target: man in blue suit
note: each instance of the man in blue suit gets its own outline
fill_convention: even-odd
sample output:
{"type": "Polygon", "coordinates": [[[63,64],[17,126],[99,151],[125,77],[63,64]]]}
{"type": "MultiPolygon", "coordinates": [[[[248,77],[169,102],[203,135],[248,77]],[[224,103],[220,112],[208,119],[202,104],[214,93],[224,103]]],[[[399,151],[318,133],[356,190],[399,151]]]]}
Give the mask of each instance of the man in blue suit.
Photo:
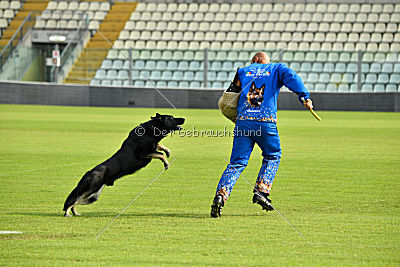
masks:
{"type": "Polygon", "coordinates": [[[298,95],[300,101],[304,104],[306,108],[313,108],[309,92],[305,87],[299,75],[284,64],[280,63],[270,63],[269,57],[263,52],[257,52],[253,57],[250,65],[242,68],[239,68],[232,83],[227,91],[231,91],[239,93],[236,122],[234,133],[235,133],[230,161],[221,178],[217,187],[216,194],[211,207],[211,217],[220,217],[222,209],[240,175],[247,165],[255,143],[261,148],[263,158],[262,165],[257,178],[253,193],[253,203],[260,204],[264,210],[272,210],[271,201],[268,197],[270,193],[271,187],[279,166],[281,154],[280,140],[277,129],[277,101],[279,92],[281,87],[285,86],[298,95]]]}

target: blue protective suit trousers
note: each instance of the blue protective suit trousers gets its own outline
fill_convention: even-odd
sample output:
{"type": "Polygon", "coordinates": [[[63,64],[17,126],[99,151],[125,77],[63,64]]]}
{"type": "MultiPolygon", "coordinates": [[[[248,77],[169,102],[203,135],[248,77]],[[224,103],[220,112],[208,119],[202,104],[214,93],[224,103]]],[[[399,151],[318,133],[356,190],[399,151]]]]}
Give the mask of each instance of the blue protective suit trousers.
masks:
{"type": "Polygon", "coordinates": [[[238,120],[235,126],[235,132],[230,162],[223,173],[218,185],[217,188],[216,194],[220,194],[224,197],[224,201],[226,201],[239,177],[247,165],[255,144],[257,144],[262,150],[263,161],[254,188],[261,192],[269,194],[271,189],[272,184],[279,166],[281,154],[280,140],[276,124],[271,122],[264,122],[245,120],[238,120]]]}

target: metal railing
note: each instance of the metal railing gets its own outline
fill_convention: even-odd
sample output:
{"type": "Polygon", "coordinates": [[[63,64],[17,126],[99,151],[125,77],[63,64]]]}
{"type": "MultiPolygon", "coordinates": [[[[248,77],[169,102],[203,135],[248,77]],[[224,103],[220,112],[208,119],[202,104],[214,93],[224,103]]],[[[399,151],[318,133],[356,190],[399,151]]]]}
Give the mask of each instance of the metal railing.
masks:
{"type": "Polygon", "coordinates": [[[51,73],[53,76],[51,80],[55,82],[59,82],[63,80],[66,76],[70,70],[75,61],[78,58],[80,51],[84,48],[85,42],[89,39],[84,36],[89,34],[88,27],[88,13],[82,13],[81,22],[71,38],[65,47],[62,51],[60,57],[61,65],[60,67],[54,66],[51,69],[51,73]]]}
{"type": "Polygon", "coordinates": [[[32,28],[36,21],[36,16],[32,15],[38,12],[30,12],[27,16],[23,21],[22,23],[6,45],[2,50],[0,53],[0,72],[2,71],[4,66],[8,59],[12,54],[13,52],[23,39],[24,36],[26,32],[32,28]]]}

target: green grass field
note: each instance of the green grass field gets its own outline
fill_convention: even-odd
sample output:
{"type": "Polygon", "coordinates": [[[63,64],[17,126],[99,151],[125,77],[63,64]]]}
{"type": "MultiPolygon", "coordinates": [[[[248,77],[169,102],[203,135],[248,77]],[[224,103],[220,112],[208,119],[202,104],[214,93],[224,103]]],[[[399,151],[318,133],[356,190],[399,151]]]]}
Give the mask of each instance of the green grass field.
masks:
{"type": "MultiPolygon", "coordinates": [[[[272,189],[273,204],[306,236],[304,241],[275,211],[267,214],[251,202],[252,190],[242,177],[238,182],[219,219],[209,218],[210,207],[216,186],[229,158],[232,137],[184,137],[176,135],[164,139],[162,143],[172,150],[171,160],[176,160],[96,241],[96,235],[162,170],[163,164],[155,159],[145,168],[116,182],[114,186],[105,188],[98,202],[91,205],[78,207],[83,217],[64,218],[62,209],[65,199],[85,172],[104,160],[117,150],[131,129],[157,112],[182,116],[188,119],[184,126],[188,130],[212,130],[233,129],[233,124],[221,116],[218,110],[186,110],[68,107],[0,105],[0,231],[22,231],[22,234],[0,235],[0,265],[120,265],[268,265],[400,265],[400,113],[326,112],[318,112],[323,120],[318,123],[308,111],[279,111],[279,128],[283,151],[283,158],[272,189]]],[[[244,175],[252,184],[255,180],[262,160],[260,149],[256,147],[244,175]]]]}

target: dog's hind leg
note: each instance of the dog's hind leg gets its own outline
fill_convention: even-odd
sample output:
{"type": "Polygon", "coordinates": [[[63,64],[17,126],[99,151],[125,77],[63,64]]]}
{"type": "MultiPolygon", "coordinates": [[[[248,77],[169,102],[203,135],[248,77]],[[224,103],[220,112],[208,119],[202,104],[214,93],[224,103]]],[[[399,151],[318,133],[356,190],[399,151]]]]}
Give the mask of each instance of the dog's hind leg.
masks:
{"type": "Polygon", "coordinates": [[[77,212],[76,207],[76,205],[72,206],[72,209],[71,210],[73,215],[76,216],[81,216],[81,214],[77,212]]]}
{"type": "Polygon", "coordinates": [[[70,214],[72,206],[68,208],[65,212],[64,217],[72,217],[72,215],[70,214]]]}
{"type": "MultiPolygon", "coordinates": [[[[78,199],[73,206],[69,207],[70,208],[66,211],[72,211],[72,214],[76,216],[81,216],[81,215],[78,211],[77,213],[76,206],[79,205],[85,205],[90,204],[98,200],[100,194],[105,186],[106,185],[102,185],[102,186],[97,192],[93,193],[87,197],[85,198],[78,199]]],[[[65,216],[67,217],[71,217],[71,215],[69,216],[65,216]]]]}
{"type": "Polygon", "coordinates": [[[165,145],[157,144],[157,150],[164,151],[167,157],[169,157],[171,153],[170,149],[164,146],[165,145]]]}
{"type": "Polygon", "coordinates": [[[166,170],[167,170],[169,166],[169,164],[168,160],[167,160],[165,155],[159,152],[155,152],[157,153],[151,153],[147,155],[147,157],[156,158],[161,160],[164,164],[165,171],[166,170]]]}
{"type": "Polygon", "coordinates": [[[76,205],[85,205],[90,204],[94,202],[98,199],[101,192],[104,187],[104,175],[106,170],[106,166],[97,166],[93,171],[86,173],[77,186],[71,193],[68,197],[64,205],[65,217],[71,217],[71,210],[73,215],[80,215],[76,209],[76,205]]]}

